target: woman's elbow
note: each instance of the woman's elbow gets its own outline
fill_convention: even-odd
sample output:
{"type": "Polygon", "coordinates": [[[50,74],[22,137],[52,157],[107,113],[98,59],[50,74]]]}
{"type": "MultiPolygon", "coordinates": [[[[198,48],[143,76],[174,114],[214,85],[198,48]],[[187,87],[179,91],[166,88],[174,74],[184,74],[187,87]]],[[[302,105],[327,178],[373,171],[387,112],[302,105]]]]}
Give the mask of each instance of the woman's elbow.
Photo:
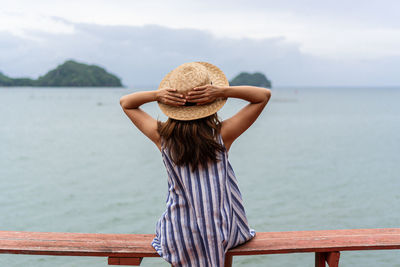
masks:
{"type": "Polygon", "coordinates": [[[126,102],[126,96],[122,96],[120,99],[120,104],[123,109],[125,108],[126,102]]]}
{"type": "Polygon", "coordinates": [[[265,100],[263,100],[267,103],[271,97],[271,90],[267,88],[265,91],[265,100]]]}
{"type": "Polygon", "coordinates": [[[270,98],[271,96],[271,90],[267,88],[266,90],[267,98],[270,98]]]}

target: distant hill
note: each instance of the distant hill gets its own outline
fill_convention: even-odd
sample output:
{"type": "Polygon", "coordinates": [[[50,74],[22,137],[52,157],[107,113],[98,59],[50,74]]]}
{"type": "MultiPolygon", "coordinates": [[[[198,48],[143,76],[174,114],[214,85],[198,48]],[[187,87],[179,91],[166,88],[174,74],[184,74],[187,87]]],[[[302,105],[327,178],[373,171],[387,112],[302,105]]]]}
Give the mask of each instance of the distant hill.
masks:
{"type": "Polygon", "coordinates": [[[36,81],[28,78],[16,78],[14,79],[7,76],[0,72],[0,86],[34,86],[34,83],[36,81]]]}
{"type": "Polygon", "coordinates": [[[10,78],[0,72],[0,86],[47,86],[56,87],[60,86],[67,87],[121,87],[122,85],[121,80],[113,74],[108,73],[105,69],[95,65],[89,65],[77,62],[72,60],[68,60],[43,76],[41,76],[36,80],[25,78],[10,78]]]}
{"type": "Polygon", "coordinates": [[[263,74],[259,72],[252,74],[245,72],[241,72],[240,74],[235,77],[229,82],[231,86],[242,85],[249,85],[270,88],[272,87],[271,81],[267,79],[267,77],[263,74]]]}

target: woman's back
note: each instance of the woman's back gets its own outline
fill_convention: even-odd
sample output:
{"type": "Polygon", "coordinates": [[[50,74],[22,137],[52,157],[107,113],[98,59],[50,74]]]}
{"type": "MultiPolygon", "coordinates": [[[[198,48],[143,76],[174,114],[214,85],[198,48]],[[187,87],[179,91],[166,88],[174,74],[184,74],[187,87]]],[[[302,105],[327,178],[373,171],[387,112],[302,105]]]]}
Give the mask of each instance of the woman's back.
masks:
{"type": "MultiPolygon", "coordinates": [[[[190,165],[176,165],[171,157],[170,151],[162,146],[161,152],[168,176],[168,192],[166,210],[156,224],[156,235],[152,244],[159,254],[174,266],[223,266],[226,251],[230,248],[246,242],[254,236],[255,232],[249,228],[245,212],[242,203],[242,199],[234,172],[229,162],[226,149],[218,154],[219,160],[193,170],[190,165]]],[[[217,135],[218,142],[223,145],[222,137],[217,135]]]]}
{"type": "Polygon", "coordinates": [[[134,124],[160,149],[168,175],[168,188],[167,207],[156,226],[156,236],[152,244],[159,254],[174,266],[223,266],[227,250],[254,237],[254,231],[249,228],[236,178],[228,159],[227,152],[234,141],[253,124],[268,102],[271,94],[269,89],[251,86],[230,86],[224,74],[218,67],[206,62],[193,62],[181,65],[166,75],[161,82],[158,90],[137,92],[122,97],[120,103],[124,111],[134,124]],[[224,104],[227,98],[238,98],[250,102],[230,118],[220,123],[217,119],[217,112],[224,104]],[[140,106],[151,101],[157,101],[161,110],[169,118],[165,124],[161,123],[142,110],[140,106]]]}

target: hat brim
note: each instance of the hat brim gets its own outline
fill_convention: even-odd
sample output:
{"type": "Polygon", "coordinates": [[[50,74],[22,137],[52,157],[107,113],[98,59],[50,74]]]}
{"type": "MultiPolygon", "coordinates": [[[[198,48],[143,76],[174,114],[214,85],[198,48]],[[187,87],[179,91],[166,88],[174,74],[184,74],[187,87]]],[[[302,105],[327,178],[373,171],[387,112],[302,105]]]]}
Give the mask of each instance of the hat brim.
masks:
{"type": "MultiPolygon", "coordinates": [[[[202,105],[186,106],[173,106],[164,104],[159,102],[159,106],[162,112],[167,116],[174,119],[179,120],[193,120],[203,118],[211,115],[215,113],[222,108],[222,107],[226,102],[226,98],[219,98],[212,102],[207,104],[202,105]]],[[[195,62],[203,65],[207,70],[213,85],[222,86],[229,86],[229,82],[226,77],[222,70],[217,67],[216,66],[206,62],[195,62]]],[[[169,87],[169,80],[170,76],[173,71],[171,71],[162,80],[159,85],[158,90],[169,87]]]]}

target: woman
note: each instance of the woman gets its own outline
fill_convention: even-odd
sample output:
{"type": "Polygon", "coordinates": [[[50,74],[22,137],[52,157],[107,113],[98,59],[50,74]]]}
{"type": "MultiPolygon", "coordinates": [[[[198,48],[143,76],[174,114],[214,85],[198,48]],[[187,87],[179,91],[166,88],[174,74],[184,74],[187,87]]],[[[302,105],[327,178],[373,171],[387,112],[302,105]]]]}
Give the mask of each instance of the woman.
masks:
{"type": "Polygon", "coordinates": [[[228,152],[233,142],[252,125],[269,101],[271,94],[269,89],[250,86],[230,86],[223,72],[214,65],[204,62],[192,62],[183,64],[166,75],[157,90],[132,93],[121,98],[120,103],[124,111],[138,129],[154,142],[161,152],[168,175],[168,193],[166,210],[156,224],[156,236],[151,244],[159,255],[174,266],[224,266],[225,256],[227,250],[251,239],[256,233],[249,228],[241,196],[233,170],[228,160],[228,152]],[[216,113],[224,104],[228,97],[246,100],[250,103],[232,117],[220,122],[216,113]],[[162,111],[170,118],[162,124],[143,111],[139,106],[157,100],[162,111]]]}

